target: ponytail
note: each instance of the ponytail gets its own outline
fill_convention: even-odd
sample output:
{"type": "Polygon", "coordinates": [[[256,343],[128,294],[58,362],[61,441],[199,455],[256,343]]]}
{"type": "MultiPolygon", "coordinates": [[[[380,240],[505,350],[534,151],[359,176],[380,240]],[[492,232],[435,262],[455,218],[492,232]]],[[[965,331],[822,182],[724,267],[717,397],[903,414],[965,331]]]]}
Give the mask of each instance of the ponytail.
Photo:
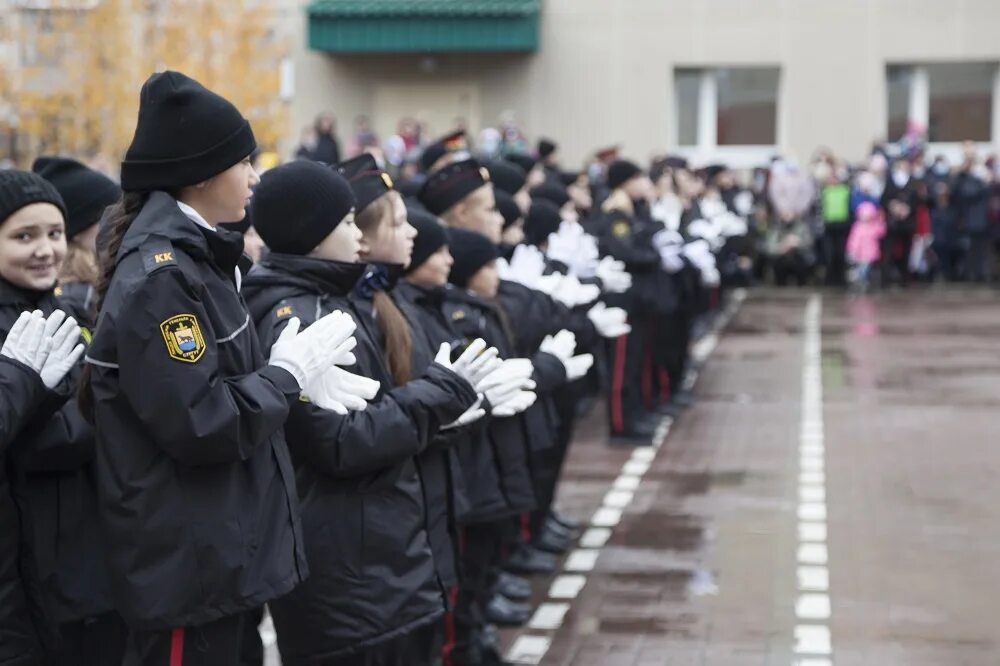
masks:
{"type": "MultiPolygon", "coordinates": [[[[395,384],[401,386],[412,379],[412,340],[409,323],[390,296],[385,291],[375,290],[373,297],[373,304],[376,321],[384,341],[384,353],[395,384]]],[[[393,216],[392,196],[385,195],[380,197],[357,213],[355,220],[358,227],[364,235],[376,235],[383,224],[391,224],[393,216]]]]}
{"type": "MultiPolygon", "coordinates": [[[[126,192],[119,201],[107,209],[103,222],[104,228],[99,231],[97,253],[97,281],[95,286],[96,294],[95,311],[100,314],[115,268],[117,256],[127,231],[147,201],[149,195],[145,193],[126,192]]],[[[94,398],[90,382],[91,376],[91,366],[86,362],[78,385],[77,398],[78,406],[81,413],[92,425],[94,421],[94,398]]]]}

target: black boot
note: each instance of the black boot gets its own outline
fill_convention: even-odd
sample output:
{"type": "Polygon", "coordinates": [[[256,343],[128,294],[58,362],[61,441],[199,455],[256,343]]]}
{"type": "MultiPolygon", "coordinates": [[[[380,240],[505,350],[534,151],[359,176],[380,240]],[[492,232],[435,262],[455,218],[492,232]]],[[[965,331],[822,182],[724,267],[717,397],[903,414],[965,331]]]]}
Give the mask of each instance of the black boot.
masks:
{"type": "Polygon", "coordinates": [[[532,588],[529,581],[513,574],[501,571],[499,575],[496,587],[496,591],[508,598],[515,601],[525,601],[531,598],[532,592],[532,588]]]}
{"type": "Polygon", "coordinates": [[[485,617],[491,622],[501,626],[520,626],[528,622],[531,616],[532,608],[529,604],[513,601],[496,592],[484,610],[485,617]]]}
{"type": "Polygon", "coordinates": [[[541,551],[531,546],[521,546],[510,557],[505,567],[508,571],[518,574],[545,574],[552,573],[556,570],[557,559],[555,555],[541,551]]]}

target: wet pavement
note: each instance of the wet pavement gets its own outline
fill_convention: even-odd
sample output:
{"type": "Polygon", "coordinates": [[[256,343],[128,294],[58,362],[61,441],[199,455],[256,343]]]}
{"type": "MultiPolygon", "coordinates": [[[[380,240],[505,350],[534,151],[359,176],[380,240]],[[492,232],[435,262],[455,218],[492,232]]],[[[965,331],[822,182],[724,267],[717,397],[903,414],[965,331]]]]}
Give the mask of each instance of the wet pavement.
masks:
{"type": "Polygon", "coordinates": [[[933,665],[1000,664],[1000,625],[995,618],[1000,577],[1000,447],[993,446],[1000,421],[1000,297],[988,290],[918,290],[858,298],[796,290],[752,292],[724,332],[698,376],[696,405],[673,423],[659,449],[637,453],[605,447],[599,410],[579,427],[560,493],[560,508],[593,525],[556,577],[534,581],[539,610],[528,627],[502,635],[510,658],[555,666],[655,666],[669,664],[933,665]]]}

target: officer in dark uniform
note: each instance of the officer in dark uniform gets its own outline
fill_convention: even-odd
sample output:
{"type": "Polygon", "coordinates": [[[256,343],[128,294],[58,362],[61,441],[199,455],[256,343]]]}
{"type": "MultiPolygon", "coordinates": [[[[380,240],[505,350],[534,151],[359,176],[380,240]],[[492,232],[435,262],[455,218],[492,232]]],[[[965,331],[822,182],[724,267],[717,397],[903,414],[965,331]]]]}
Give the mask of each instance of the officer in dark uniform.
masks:
{"type": "Polygon", "coordinates": [[[96,476],[116,606],[130,627],[125,666],[152,664],[238,666],[245,613],[289,592],[307,576],[292,466],[282,428],[303,387],[333,366],[337,351],[333,342],[351,338],[343,318],[325,318],[302,333],[291,330],[273,345],[268,364],[240,293],[243,268],[242,237],[217,225],[240,220],[257,179],[248,158],[256,146],[249,124],[232,104],[180,73],[169,71],[152,75],[141,89],[137,130],[122,165],[123,201],[108,211],[101,255],[104,281],[98,295],[100,316],[87,356],[88,374],[81,396],[97,424],[96,476]]]}

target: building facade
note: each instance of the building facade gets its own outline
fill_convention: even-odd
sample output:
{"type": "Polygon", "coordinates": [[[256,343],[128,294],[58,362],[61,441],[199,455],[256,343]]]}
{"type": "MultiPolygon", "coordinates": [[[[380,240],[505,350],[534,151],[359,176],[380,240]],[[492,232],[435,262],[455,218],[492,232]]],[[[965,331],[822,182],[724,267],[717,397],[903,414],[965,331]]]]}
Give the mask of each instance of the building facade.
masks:
{"type": "Polygon", "coordinates": [[[560,142],[563,162],[576,165],[598,146],[620,143],[626,154],[640,160],[662,151],[682,152],[700,160],[721,159],[749,167],[779,152],[805,161],[821,145],[851,160],[863,157],[875,140],[897,139],[910,124],[928,127],[932,151],[954,152],[961,139],[977,139],[987,152],[1000,138],[1000,3],[995,0],[626,0],[542,0],[536,4],[534,43],[449,43],[463,28],[463,16],[444,17],[451,8],[497,5],[511,8],[518,0],[406,0],[410,9],[431,2],[439,20],[437,42],[414,43],[397,29],[409,19],[396,0],[307,2],[293,20],[301,22],[295,53],[295,85],[290,142],[319,111],[332,111],[340,121],[339,134],[346,140],[356,116],[367,115],[379,137],[393,133],[400,117],[416,117],[433,137],[461,122],[473,132],[511,116],[531,139],[546,135],[560,142]],[[350,4],[369,6],[362,25],[355,28],[357,16],[335,14],[350,4]],[[324,39],[318,22],[332,5],[336,13],[326,20],[339,34],[324,39]],[[396,22],[378,34],[380,19],[396,22]],[[379,7],[398,6],[379,15],[379,7]]]}

